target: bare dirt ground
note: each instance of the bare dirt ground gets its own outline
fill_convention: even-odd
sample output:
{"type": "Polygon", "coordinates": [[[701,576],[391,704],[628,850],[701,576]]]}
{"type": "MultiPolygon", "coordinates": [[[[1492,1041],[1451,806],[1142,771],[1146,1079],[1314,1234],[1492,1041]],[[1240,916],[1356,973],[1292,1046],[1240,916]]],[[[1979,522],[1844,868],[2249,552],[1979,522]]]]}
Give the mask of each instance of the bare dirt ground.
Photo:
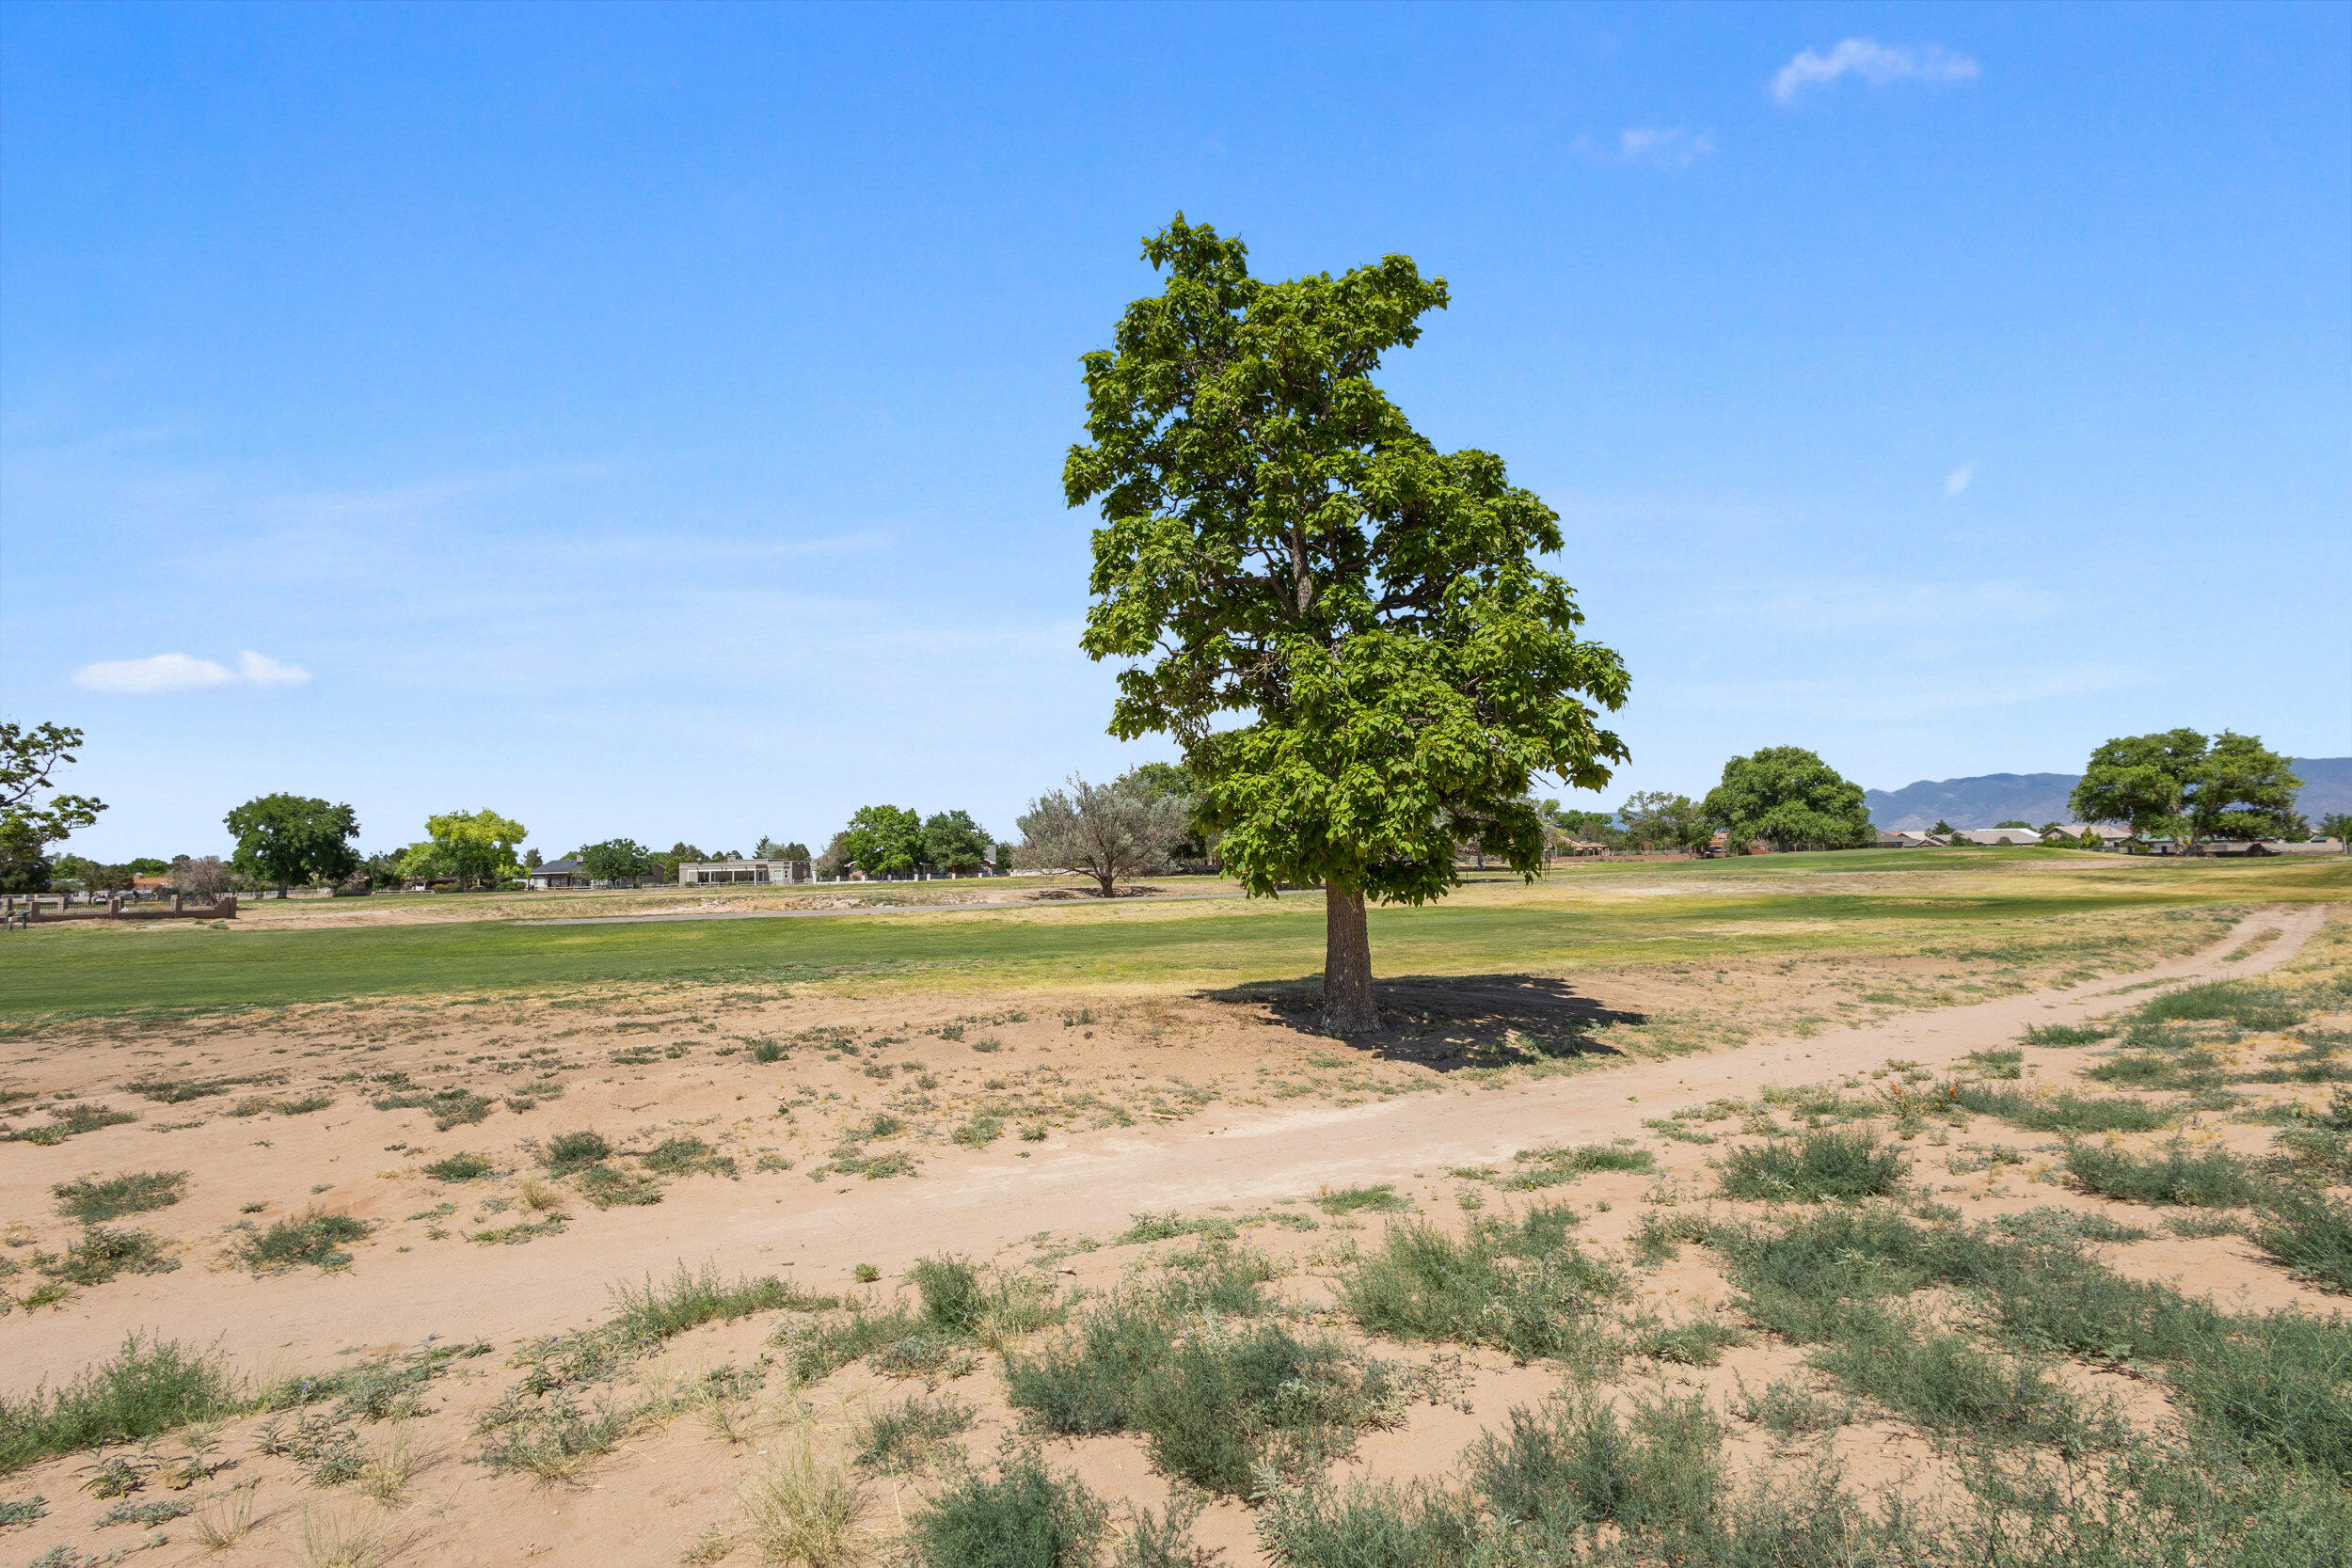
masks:
{"type": "MultiPolygon", "coordinates": [[[[429,1411],[399,1425],[413,1472],[384,1502],[307,1483],[251,1417],[223,1428],[219,1489],[258,1479],[253,1528],[216,1553],[167,1524],[155,1561],[331,1560],[313,1544],[337,1532],[373,1543],[379,1560],[460,1564],[715,1561],[734,1541],[739,1483],[791,1437],[830,1441],[928,1379],[977,1407],[961,1445],[980,1465],[1021,1425],[987,1366],[890,1380],[861,1362],[799,1386],[770,1366],[774,1313],[689,1330],[635,1367],[630,1386],[662,1407],[617,1450],[555,1483],[477,1463],[479,1420],[515,1380],[506,1359],[524,1341],[604,1319],[611,1287],[692,1268],[784,1276],[805,1291],[896,1292],[916,1260],[946,1254],[1048,1275],[1064,1296],[1113,1288],[1172,1242],[1118,1240],[1144,1214],[1226,1221],[1272,1259],[1294,1304],[1327,1304],[1331,1271],[1377,1236],[1387,1201],[1447,1223],[1515,1202],[1503,1179],[1529,1149],[1618,1143],[1649,1150],[1651,1169],[1587,1174],[1569,1188],[1589,1247],[1628,1250],[1639,1222],[1708,1195],[1711,1163],[1785,1085],[1900,1092],[2041,1027],[2106,1015],[2169,983],[2272,973],[2329,927],[2327,908],[2261,911],[2199,951],[2124,976],[1925,1010],[1804,1011],[1803,980],[1765,964],[1616,977],[1579,989],[1535,980],[1448,983],[1383,996],[1410,1024],[1368,1043],[1307,1035],[1276,996],[856,996],[711,1015],[657,990],[589,1009],[538,1003],[295,1008],[265,1019],[69,1028],[35,1041],[6,1067],[0,1089],[135,1109],[138,1119],[8,1151],[0,1165],[0,1219],[11,1259],[60,1254],[75,1237],[51,1196],[58,1183],[141,1169],[189,1172],[185,1197],[135,1222],[159,1235],[174,1264],[32,1302],[25,1267],[0,1282],[20,1305],[0,1323],[0,1393],[65,1382],[138,1331],[211,1348],[264,1382],[437,1343],[486,1343],[430,1385],[429,1411]],[[1807,1022],[1719,1049],[1500,1065],[1530,1018],[1697,1017],[1708,1010],[1807,1022]],[[237,1251],[269,1227],[316,1209],[369,1225],[338,1266],[256,1272],[237,1251]],[[548,1174],[557,1134],[594,1128],[626,1175],[602,1190],[548,1174]],[[489,1174],[445,1180],[427,1166],[479,1154],[489,1174]],[[1386,1189],[1368,1212],[1344,1195],[1386,1189]],[[1724,1143],[1676,1135],[1709,1124],[1724,1143]]],[[[1440,1476],[1479,1433],[1560,1386],[1559,1369],[1478,1349],[1381,1348],[1427,1370],[1426,1397],[1389,1430],[1367,1431],[1342,1469],[1369,1477],[1440,1476]]],[[[2165,1235],[2111,1249],[2118,1267],[2237,1307],[2330,1310],[2330,1301],[2229,1235],[2165,1235]]],[[[1991,1157],[1938,1130],[1915,1152],[1928,1187],[1971,1218],[2112,1205],[2048,1181],[2051,1144],[1991,1157]]],[[[9,1477],[0,1497],[44,1496],[48,1516],[0,1540],[8,1554],[134,1546],[152,1532],[97,1523],[107,1505],[77,1492],[70,1458],[9,1477]]],[[[1859,1420],[1826,1439],[1855,1483],[1937,1484],[1934,1448],[1899,1421],[1859,1420]]],[[[1049,1441],[1046,1455],[1114,1503],[1164,1507],[1170,1487],[1125,1436],[1049,1441]]],[[[1710,1367],[1657,1363],[1652,1380],[1728,1407],[1740,1391],[1800,1370],[1800,1352],[1755,1336],[1710,1367]]],[[[1709,1261],[1692,1252],[1641,1271],[1634,1307],[1671,1323],[1720,1316],[1730,1291],[1709,1261]]],[[[1249,1508],[1230,1499],[1208,1508],[1198,1538],[1234,1564],[1260,1561],[1249,1508]]],[[[871,1480],[860,1528],[880,1551],[926,1483],[871,1480]]],[[[2085,1052],[2023,1046],[2019,1081],[2035,1089],[2076,1085],[2085,1052]]],[[[2082,1375],[2160,1425],[2164,1397],[2114,1373],[2082,1375]]],[[[2257,1152],[2265,1128],[2190,1119],[2189,1138],[2257,1152]]],[[[1741,1428],[1740,1460],[1766,1465],[1777,1449],[1741,1428]]]]}

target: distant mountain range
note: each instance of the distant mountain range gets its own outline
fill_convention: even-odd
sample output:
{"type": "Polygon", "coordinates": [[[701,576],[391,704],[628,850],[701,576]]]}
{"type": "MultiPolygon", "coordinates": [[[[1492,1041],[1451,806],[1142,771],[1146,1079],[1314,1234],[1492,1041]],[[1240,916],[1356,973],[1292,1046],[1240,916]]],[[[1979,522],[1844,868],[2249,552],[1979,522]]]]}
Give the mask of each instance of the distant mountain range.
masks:
{"type": "MultiPolygon", "coordinates": [[[[2005,820],[2022,820],[2037,827],[2048,821],[2072,821],[2068,800],[2080,776],[2061,773],[1996,773],[1945,781],[1921,781],[1896,791],[1866,790],[1866,800],[1873,823],[1882,830],[1925,830],[1943,820],[1957,828],[1989,827],[2005,820]]],[[[2352,757],[2293,759],[2294,771],[2305,782],[2296,807],[2314,826],[2325,814],[2352,811],[2352,757]]]]}

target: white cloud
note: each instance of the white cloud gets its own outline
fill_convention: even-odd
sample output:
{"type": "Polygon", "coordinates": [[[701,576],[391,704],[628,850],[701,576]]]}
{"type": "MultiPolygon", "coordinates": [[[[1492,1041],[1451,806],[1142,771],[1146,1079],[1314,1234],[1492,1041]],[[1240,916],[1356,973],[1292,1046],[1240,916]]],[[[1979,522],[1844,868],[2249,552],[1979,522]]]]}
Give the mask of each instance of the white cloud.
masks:
{"type": "Polygon", "coordinates": [[[248,650],[240,655],[236,672],[215,661],[175,652],[142,658],[95,662],[82,667],[73,673],[74,684],[86,689],[120,694],[148,695],[209,689],[232,684],[284,688],[309,682],[310,672],[248,650]]]}
{"type": "Polygon", "coordinates": [[[228,669],[214,661],[170,652],[144,658],[99,662],[87,665],[74,672],[73,683],[87,689],[117,693],[148,694],[196,689],[228,684],[236,678],[228,669]]]}
{"type": "Polygon", "coordinates": [[[308,671],[298,666],[276,660],[247,649],[239,656],[239,674],[246,683],[264,687],[283,687],[306,684],[311,677],[308,671]]]}
{"type": "Polygon", "coordinates": [[[1669,168],[1685,167],[1714,150],[1710,132],[1693,132],[1678,127],[1635,127],[1621,131],[1613,147],[1601,146],[1588,136],[1579,136],[1573,147],[1579,155],[1592,162],[1669,168]]]}
{"type": "Polygon", "coordinates": [[[1950,82],[1975,79],[1980,73],[1978,62],[1971,57],[1936,47],[1886,46],[1868,39],[1848,38],[1825,52],[1809,49],[1801,52],[1778,71],[1771,87],[1775,100],[1785,104],[1793,103],[1807,89],[1828,87],[1849,73],[1878,87],[1902,80],[1950,82]]]}
{"type": "Polygon", "coordinates": [[[1944,492],[1947,499],[1956,498],[1968,488],[1973,481],[1977,466],[1971,462],[1960,465],[1947,474],[1944,483],[1944,492]]]}

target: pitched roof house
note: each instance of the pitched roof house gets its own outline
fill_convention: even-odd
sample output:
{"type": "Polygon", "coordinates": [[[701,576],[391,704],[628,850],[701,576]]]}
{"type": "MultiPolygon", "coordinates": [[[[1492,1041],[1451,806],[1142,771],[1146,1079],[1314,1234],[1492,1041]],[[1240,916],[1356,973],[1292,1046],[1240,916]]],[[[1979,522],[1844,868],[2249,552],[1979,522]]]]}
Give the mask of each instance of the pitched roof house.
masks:
{"type": "Polygon", "coordinates": [[[529,873],[529,886],[537,889],[586,888],[591,884],[585,868],[575,859],[564,858],[545,863],[529,873]]]}

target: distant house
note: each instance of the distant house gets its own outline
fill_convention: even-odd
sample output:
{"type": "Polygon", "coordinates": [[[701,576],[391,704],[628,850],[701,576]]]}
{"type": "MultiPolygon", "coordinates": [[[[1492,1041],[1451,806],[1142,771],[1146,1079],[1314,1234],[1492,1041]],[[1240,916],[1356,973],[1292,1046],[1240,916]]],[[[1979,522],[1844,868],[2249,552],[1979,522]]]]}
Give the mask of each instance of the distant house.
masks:
{"type": "Polygon", "coordinates": [[[2091,833],[2102,847],[2113,848],[2131,841],[2135,835],[2130,828],[2112,824],[2065,823],[2054,827],[2044,842],[2056,842],[2061,839],[2078,844],[2085,832],[2091,833]]]}
{"type": "Polygon", "coordinates": [[[530,871],[528,879],[529,886],[533,889],[552,889],[587,888],[590,884],[590,879],[584,867],[576,859],[564,858],[544,863],[538,867],[530,871]]]}
{"type": "Polygon", "coordinates": [[[678,885],[794,884],[812,882],[811,862],[803,860],[737,860],[714,862],[682,862],[678,863],[678,885]]]}
{"type": "Polygon", "coordinates": [[[1875,847],[1883,848],[1903,848],[1944,846],[1947,841],[1944,838],[1922,832],[1904,830],[1880,832],[1876,836],[1875,847]]]}
{"type": "Polygon", "coordinates": [[[1997,828],[1959,830],[1952,835],[1953,839],[1985,847],[2038,845],[2043,841],[2041,833],[2031,829],[1997,828]]]}

